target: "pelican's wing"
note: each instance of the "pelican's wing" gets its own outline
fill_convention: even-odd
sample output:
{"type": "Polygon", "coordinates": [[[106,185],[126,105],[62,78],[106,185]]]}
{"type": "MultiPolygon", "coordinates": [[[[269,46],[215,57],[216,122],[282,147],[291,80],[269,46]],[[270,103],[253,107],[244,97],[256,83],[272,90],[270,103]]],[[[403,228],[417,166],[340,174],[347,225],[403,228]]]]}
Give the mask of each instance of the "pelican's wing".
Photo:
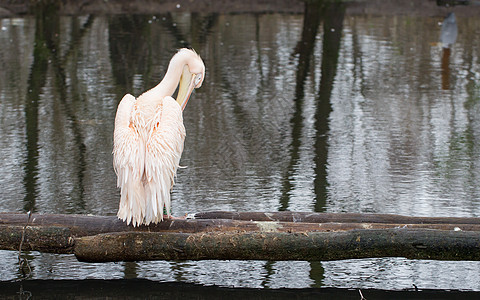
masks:
{"type": "Polygon", "coordinates": [[[185,134],[185,129],[183,123],[182,110],[179,104],[171,97],[165,97],[151,122],[151,133],[147,141],[145,155],[145,169],[146,181],[145,188],[147,203],[145,221],[146,225],[152,222],[156,223],[163,220],[164,207],[168,216],[171,216],[170,205],[170,194],[183,149],[185,134]]]}
{"type": "Polygon", "coordinates": [[[138,133],[131,124],[131,117],[136,99],[131,94],[126,94],[118,105],[115,121],[113,156],[113,163],[115,171],[117,175],[117,186],[121,188],[121,196],[119,208],[118,217],[129,224],[132,222],[134,226],[141,224],[144,216],[145,208],[145,204],[144,189],[141,180],[144,172],[145,148],[138,133]]]}

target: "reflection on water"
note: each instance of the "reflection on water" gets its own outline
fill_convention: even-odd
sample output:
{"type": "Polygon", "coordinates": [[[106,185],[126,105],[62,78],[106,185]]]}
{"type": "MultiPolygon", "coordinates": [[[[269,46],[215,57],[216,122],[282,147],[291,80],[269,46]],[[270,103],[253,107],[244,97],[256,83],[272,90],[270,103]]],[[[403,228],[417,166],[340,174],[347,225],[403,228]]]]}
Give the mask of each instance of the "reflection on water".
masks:
{"type": "Polygon", "coordinates": [[[441,29],[440,38],[440,42],[442,46],[443,55],[442,58],[442,89],[447,90],[450,88],[449,80],[450,72],[450,67],[449,69],[450,62],[450,58],[451,48],[456,41],[458,34],[458,26],[457,26],[455,14],[452,11],[443,21],[441,29]]]}
{"type": "MultiPolygon", "coordinates": [[[[177,13],[149,15],[58,16],[55,6],[39,6],[33,16],[0,19],[0,63],[0,146],[2,150],[0,210],[47,213],[83,213],[113,215],[117,210],[119,193],[115,186],[111,152],[114,114],[119,101],[127,91],[137,95],[159,82],[176,47],[192,46],[201,54],[207,67],[205,84],[194,95],[184,113],[187,138],[178,179],[172,195],[174,214],[213,210],[246,211],[274,211],[278,210],[392,213],[419,216],[480,216],[480,191],[476,184],[479,180],[480,100],[480,19],[456,12],[457,37],[455,43],[450,43],[447,64],[444,50],[437,45],[443,19],[452,9],[437,10],[434,14],[390,15],[392,10],[370,14],[358,13],[358,3],[329,3],[306,1],[304,14],[225,14],[177,13]]],[[[30,254],[34,279],[99,279],[144,278],[162,282],[175,281],[214,285],[268,288],[343,287],[401,289],[410,287],[480,290],[479,263],[418,261],[395,258],[326,262],[205,261],[98,264],[78,263],[72,255],[30,254]]],[[[11,280],[22,277],[17,270],[16,253],[0,250],[0,262],[7,267],[0,280],[11,280]]]]}

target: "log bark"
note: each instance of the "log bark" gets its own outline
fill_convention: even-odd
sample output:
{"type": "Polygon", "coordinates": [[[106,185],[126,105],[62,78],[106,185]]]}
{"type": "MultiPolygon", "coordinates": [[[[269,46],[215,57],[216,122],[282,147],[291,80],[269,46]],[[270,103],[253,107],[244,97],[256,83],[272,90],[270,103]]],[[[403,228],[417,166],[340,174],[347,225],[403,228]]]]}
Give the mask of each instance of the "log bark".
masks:
{"type": "Polygon", "coordinates": [[[76,240],[75,251],[76,258],[81,261],[96,262],[147,260],[190,260],[213,259],[229,260],[233,259],[242,260],[334,260],[358,258],[387,257],[404,257],[414,259],[471,260],[480,260],[480,235],[476,232],[468,232],[442,231],[423,229],[385,229],[383,230],[356,230],[341,232],[278,233],[271,232],[265,233],[252,232],[242,233],[229,232],[195,233],[191,234],[181,233],[158,233],[132,232],[105,234],[80,238],[76,240]]]}

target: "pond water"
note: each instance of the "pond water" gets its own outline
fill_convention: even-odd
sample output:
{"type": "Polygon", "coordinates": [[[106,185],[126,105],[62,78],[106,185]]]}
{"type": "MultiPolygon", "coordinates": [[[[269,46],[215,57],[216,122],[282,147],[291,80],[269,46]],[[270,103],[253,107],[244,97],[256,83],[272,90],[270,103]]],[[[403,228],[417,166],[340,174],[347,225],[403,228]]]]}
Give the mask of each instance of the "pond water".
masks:
{"type": "MultiPolygon", "coordinates": [[[[324,3],[306,1],[305,13],[198,13],[180,12],[132,15],[128,14],[74,15],[63,16],[41,7],[34,15],[0,18],[0,148],[2,155],[0,162],[0,211],[76,214],[115,215],[118,208],[119,194],[112,165],[113,124],[117,105],[125,93],[140,94],[160,81],[173,54],[182,46],[192,47],[203,57],[206,67],[206,78],[202,88],[195,92],[183,114],[187,137],[176,184],[172,194],[174,215],[213,210],[242,211],[303,211],[401,214],[411,216],[447,216],[480,217],[480,30],[479,5],[439,7],[434,1],[421,1],[418,9],[391,1],[384,7],[375,2],[324,3]],[[452,41],[440,43],[442,29],[447,32],[452,41]],[[456,22],[443,21],[453,11],[456,22]]],[[[480,262],[463,262],[412,260],[401,258],[366,259],[322,262],[212,261],[169,261],[92,264],[77,262],[73,255],[59,255],[30,252],[27,256],[32,267],[32,279],[149,279],[154,281],[257,288],[295,288],[328,287],[399,290],[412,288],[469,290],[480,291],[480,262]]],[[[0,282],[21,279],[15,251],[0,251],[0,282]]]]}

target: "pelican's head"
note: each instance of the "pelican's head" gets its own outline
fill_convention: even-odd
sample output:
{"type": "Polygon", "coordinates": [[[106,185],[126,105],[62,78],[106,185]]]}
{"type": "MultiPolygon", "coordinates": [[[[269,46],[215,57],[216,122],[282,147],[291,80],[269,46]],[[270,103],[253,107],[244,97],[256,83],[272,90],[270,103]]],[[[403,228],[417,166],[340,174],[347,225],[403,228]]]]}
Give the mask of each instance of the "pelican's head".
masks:
{"type": "Polygon", "coordinates": [[[203,62],[199,55],[193,50],[184,48],[179,50],[175,56],[184,61],[183,70],[180,79],[178,92],[177,99],[176,99],[182,108],[182,111],[184,109],[194,88],[198,88],[202,85],[205,75],[205,67],[203,62]]]}

